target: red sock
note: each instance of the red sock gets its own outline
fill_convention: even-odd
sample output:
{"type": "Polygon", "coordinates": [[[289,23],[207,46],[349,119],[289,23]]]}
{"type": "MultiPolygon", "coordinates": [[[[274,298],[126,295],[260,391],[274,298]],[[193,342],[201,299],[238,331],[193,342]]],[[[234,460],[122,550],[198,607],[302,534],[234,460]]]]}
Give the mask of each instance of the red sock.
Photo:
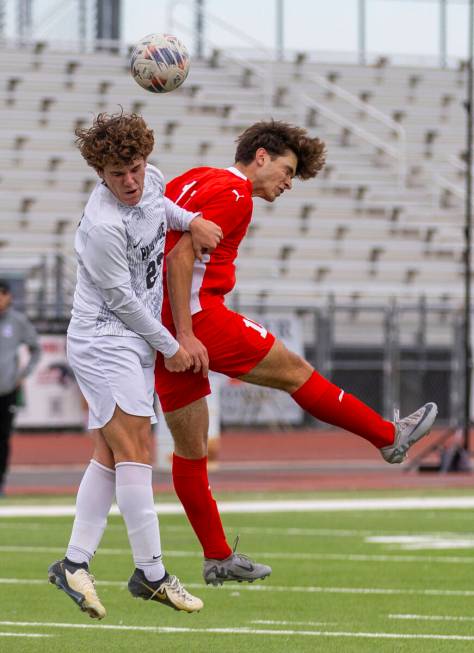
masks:
{"type": "Polygon", "coordinates": [[[217,505],[211,494],[207,472],[207,456],[196,460],[186,459],[174,454],[173,459],[172,473],[175,490],[183,506],[187,516],[203,548],[205,558],[224,559],[231,555],[232,550],[227,543],[217,505]]]}
{"type": "Polygon", "coordinates": [[[343,391],[322,376],[318,372],[314,371],[311,377],[292,396],[296,403],[316,418],[333,425],[343,428],[364,438],[379,448],[393,444],[395,431],[393,423],[383,419],[380,415],[352,395],[343,391]]]}

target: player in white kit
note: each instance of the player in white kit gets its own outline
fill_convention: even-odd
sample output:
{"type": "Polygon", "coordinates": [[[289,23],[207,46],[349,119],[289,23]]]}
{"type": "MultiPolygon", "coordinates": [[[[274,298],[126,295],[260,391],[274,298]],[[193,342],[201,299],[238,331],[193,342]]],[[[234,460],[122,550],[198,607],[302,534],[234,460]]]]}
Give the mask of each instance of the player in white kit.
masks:
{"type": "Polygon", "coordinates": [[[93,457],[83,477],[77,495],[75,520],[65,558],[54,563],[48,569],[49,580],[62,590],[93,618],[103,618],[106,612],[95,590],[94,579],[89,572],[89,565],[107,524],[104,518],[115,497],[126,525],[135,567],[127,587],[133,596],[157,601],[179,610],[193,612],[202,609],[203,601],[187,592],[176,576],[170,576],[163,565],[158,521],[154,506],[150,444],[151,423],[156,421],[153,406],[155,353],[162,352],[168,371],[179,373],[191,368],[192,358],[161,323],[162,271],[165,237],[168,229],[190,231],[196,256],[200,258],[219,243],[223,233],[217,225],[179,207],[164,196],[164,179],[160,171],[146,161],[154,146],[153,133],[139,115],[122,113],[115,115],[99,114],[90,129],[77,130],[77,144],[86,162],[95,169],[101,179],[92,192],[77,230],[75,244],[78,267],[72,314],[67,337],[68,358],[89,408],[89,428],[93,429],[94,447],[93,457]]]}

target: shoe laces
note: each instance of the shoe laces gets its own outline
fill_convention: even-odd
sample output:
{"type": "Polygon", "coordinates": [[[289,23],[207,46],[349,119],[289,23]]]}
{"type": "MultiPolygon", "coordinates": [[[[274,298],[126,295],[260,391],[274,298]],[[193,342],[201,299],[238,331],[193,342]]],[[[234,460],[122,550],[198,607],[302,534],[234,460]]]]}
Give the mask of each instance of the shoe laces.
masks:
{"type": "Polygon", "coordinates": [[[246,555],[242,553],[237,553],[236,551],[239,541],[240,537],[241,536],[237,535],[234,542],[232,551],[232,555],[242,560],[246,560],[252,562],[252,561],[249,556],[246,555]]]}
{"type": "MultiPolygon", "coordinates": [[[[192,597],[190,594],[181,583],[179,579],[175,575],[170,575],[163,585],[165,585],[182,597],[183,599],[188,601],[192,599],[192,597]]],[[[164,586],[160,586],[160,588],[164,586]]]]}
{"type": "Polygon", "coordinates": [[[240,554],[236,554],[236,550],[241,536],[237,535],[234,541],[233,547],[232,549],[232,553],[238,555],[242,555],[240,554]]]}
{"type": "Polygon", "coordinates": [[[401,424],[404,426],[415,426],[418,422],[420,418],[420,413],[423,409],[421,408],[409,415],[400,420],[399,416],[397,422],[399,424],[401,424]]]}

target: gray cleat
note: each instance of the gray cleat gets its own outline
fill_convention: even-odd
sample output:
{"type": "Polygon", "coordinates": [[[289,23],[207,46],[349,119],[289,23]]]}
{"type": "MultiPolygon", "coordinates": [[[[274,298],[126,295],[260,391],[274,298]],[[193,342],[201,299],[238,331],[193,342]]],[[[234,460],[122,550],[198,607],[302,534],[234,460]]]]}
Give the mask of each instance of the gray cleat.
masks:
{"type": "Polygon", "coordinates": [[[224,581],[253,582],[256,580],[263,579],[270,575],[272,570],[269,566],[255,562],[245,555],[240,553],[235,553],[239,538],[237,536],[234,546],[233,553],[227,558],[223,560],[204,558],[203,575],[206,584],[211,584],[215,586],[223,584],[224,581]]]}
{"type": "Polygon", "coordinates": [[[391,464],[395,464],[403,462],[410,447],[429,433],[437,415],[438,409],[435,403],[431,402],[426,404],[413,413],[400,420],[397,415],[394,422],[396,430],[393,444],[380,449],[381,454],[384,459],[391,464]]]}

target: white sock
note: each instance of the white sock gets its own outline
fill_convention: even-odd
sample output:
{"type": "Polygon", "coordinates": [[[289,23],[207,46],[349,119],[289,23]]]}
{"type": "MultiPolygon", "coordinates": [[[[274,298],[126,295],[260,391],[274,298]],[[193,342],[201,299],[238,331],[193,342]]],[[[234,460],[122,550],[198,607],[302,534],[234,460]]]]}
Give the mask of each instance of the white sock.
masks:
{"type": "Polygon", "coordinates": [[[118,506],[125,522],[135,565],[138,569],[142,569],[147,579],[151,581],[161,580],[166,573],[162,560],[162,556],[158,518],[155,510],[152,485],[152,466],[131,462],[116,463],[116,497],[118,506]]]}
{"type": "Polygon", "coordinates": [[[107,519],[115,494],[115,471],[103,465],[92,459],[83,476],[76,498],[76,512],[70,540],[66,553],[67,558],[73,562],[80,563],[89,563],[98,547],[107,523],[107,519]]]}

